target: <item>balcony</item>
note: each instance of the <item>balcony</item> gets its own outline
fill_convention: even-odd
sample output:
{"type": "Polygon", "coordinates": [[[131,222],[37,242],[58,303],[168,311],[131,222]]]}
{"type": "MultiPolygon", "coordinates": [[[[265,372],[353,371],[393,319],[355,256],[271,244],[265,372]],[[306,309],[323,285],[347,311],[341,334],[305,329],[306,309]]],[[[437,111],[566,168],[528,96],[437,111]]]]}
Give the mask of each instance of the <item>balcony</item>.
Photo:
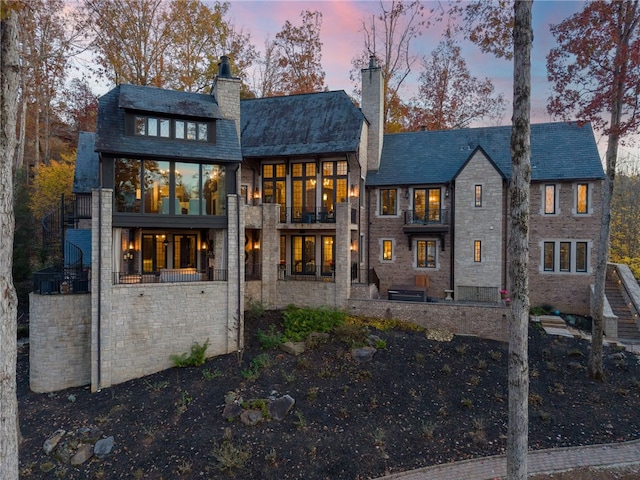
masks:
{"type": "Polygon", "coordinates": [[[132,273],[118,272],[113,272],[113,284],[166,283],[189,282],[214,281],[227,281],[227,269],[210,269],[207,271],[200,271],[193,268],[183,268],[181,269],[163,269],[153,272],[146,272],[142,273],[136,272],[132,273]]]}
{"type": "Polygon", "coordinates": [[[420,234],[444,234],[449,232],[450,227],[449,210],[443,208],[439,209],[431,209],[424,211],[409,210],[404,213],[404,225],[403,229],[404,233],[409,235],[420,234]]]}
{"type": "Polygon", "coordinates": [[[322,265],[317,265],[313,262],[309,262],[304,265],[300,262],[293,264],[280,263],[278,266],[279,271],[278,276],[278,280],[293,281],[309,281],[334,282],[334,265],[330,264],[322,265]]]}

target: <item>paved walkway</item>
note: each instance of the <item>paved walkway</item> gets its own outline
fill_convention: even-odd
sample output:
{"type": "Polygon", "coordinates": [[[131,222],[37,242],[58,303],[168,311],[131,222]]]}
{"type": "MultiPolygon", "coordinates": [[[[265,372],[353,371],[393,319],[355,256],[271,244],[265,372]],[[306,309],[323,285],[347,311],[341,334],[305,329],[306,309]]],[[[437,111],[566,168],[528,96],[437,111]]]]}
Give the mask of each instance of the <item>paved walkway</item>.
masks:
{"type": "MultiPolygon", "coordinates": [[[[578,447],[557,448],[528,452],[528,475],[556,473],[582,467],[621,467],[633,465],[640,465],[640,439],[629,442],[578,447]]],[[[380,480],[490,480],[506,477],[506,455],[501,455],[432,466],[411,471],[380,477],[380,480]]]]}

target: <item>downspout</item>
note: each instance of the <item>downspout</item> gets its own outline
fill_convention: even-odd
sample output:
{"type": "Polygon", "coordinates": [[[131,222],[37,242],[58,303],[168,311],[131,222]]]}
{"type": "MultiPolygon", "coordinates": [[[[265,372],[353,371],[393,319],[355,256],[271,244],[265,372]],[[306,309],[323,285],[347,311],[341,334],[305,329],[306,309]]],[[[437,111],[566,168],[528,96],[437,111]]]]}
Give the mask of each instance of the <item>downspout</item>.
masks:
{"type": "MultiPolygon", "coordinates": [[[[237,213],[236,217],[237,225],[237,232],[238,252],[236,256],[237,258],[237,313],[238,317],[237,340],[236,347],[239,354],[241,350],[240,346],[241,344],[241,323],[243,327],[241,320],[241,283],[242,285],[241,270],[242,266],[241,257],[242,251],[240,250],[244,247],[240,232],[241,221],[240,212],[240,195],[236,190],[236,200],[237,204],[236,207],[237,213]]],[[[236,179],[238,179],[238,170],[240,166],[238,163],[235,171],[236,179]]]]}
{"type": "Polygon", "coordinates": [[[450,191],[450,200],[451,218],[450,241],[451,245],[450,250],[450,289],[455,291],[455,248],[455,240],[454,242],[455,234],[455,192],[454,183],[450,183],[448,187],[450,191]]]}
{"type": "Polygon", "coordinates": [[[98,256],[97,275],[98,279],[97,286],[97,298],[98,296],[97,305],[97,392],[100,392],[101,388],[101,324],[102,278],[102,199],[103,173],[102,156],[100,153],[99,158],[99,197],[98,201],[99,205],[98,218],[98,256]]]}

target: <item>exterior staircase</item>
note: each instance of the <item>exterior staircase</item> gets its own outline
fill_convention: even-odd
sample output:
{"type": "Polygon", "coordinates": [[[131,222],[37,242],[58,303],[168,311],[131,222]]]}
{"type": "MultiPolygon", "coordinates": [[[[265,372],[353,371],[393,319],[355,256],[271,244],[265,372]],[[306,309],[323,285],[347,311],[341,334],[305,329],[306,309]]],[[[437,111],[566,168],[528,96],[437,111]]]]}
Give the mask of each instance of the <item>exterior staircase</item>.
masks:
{"type": "Polygon", "coordinates": [[[605,294],[613,312],[618,318],[618,339],[623,343],[640,343],[640,332],[630,309],[623,295],[622,288],[615,272],[611,273],[608,272],[605,287],[605,294]]]}

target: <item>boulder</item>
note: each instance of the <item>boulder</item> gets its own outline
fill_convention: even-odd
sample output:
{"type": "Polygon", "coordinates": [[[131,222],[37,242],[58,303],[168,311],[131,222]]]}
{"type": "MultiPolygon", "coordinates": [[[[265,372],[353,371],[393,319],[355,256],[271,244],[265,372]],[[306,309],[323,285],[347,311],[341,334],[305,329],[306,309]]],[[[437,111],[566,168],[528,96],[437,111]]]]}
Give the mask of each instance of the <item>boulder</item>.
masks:
{"type": "Polygon", "coordinates": [[[368,362],[372,360],[373,356],[377,350],[373,347],[363,347],[361,348],[353,348],[351,351],[352,358],[358,363],[364,363],[368,362]]]}
{"type": "Polygon", "coordinates": [[[93,451],[94,455],[99,459],[103,459],[110,454],[114,446],[114,436],[110,436],[99,440],[95,443],[93,451]]]}
{"type": "Polygon", "coordinates": [[[59,429],[50,437],[44,442],[43,449],[46,455],[48,455],[55,449],[62,438],[65,435],[66,431],[62,429],[59,429]]]}
{"type": "Polygon", "coordinates": [[[281,421],[288,413],[295,403],[295,401],[290,395],[285,395],[270,402],[268,406],[268,410],[269,414],[274,420],[281,421]]]}
{"type": "Polygon", "coordinates": [[[262,419],[262,412],[259,410],[254,410],[248,409],[250,410],[245,410],[240,414],[240,419],[244,425],[251,426],[258,424],[262,419]]]}
{"type": "Polygon", "coordinates": [[[71,465],[76,466],[84,464],[88,460],[93,456],[93,446],[90,444],[81,444],[73,456],[72,456],[70,461],[71,465]]]}
{"type": "Polygon", "coordinates": [[[280,344],[280,348],[285,352],[293,356],[297,356],[301,354],[305,351],[305,342],[285,342],[280,344]]]}

